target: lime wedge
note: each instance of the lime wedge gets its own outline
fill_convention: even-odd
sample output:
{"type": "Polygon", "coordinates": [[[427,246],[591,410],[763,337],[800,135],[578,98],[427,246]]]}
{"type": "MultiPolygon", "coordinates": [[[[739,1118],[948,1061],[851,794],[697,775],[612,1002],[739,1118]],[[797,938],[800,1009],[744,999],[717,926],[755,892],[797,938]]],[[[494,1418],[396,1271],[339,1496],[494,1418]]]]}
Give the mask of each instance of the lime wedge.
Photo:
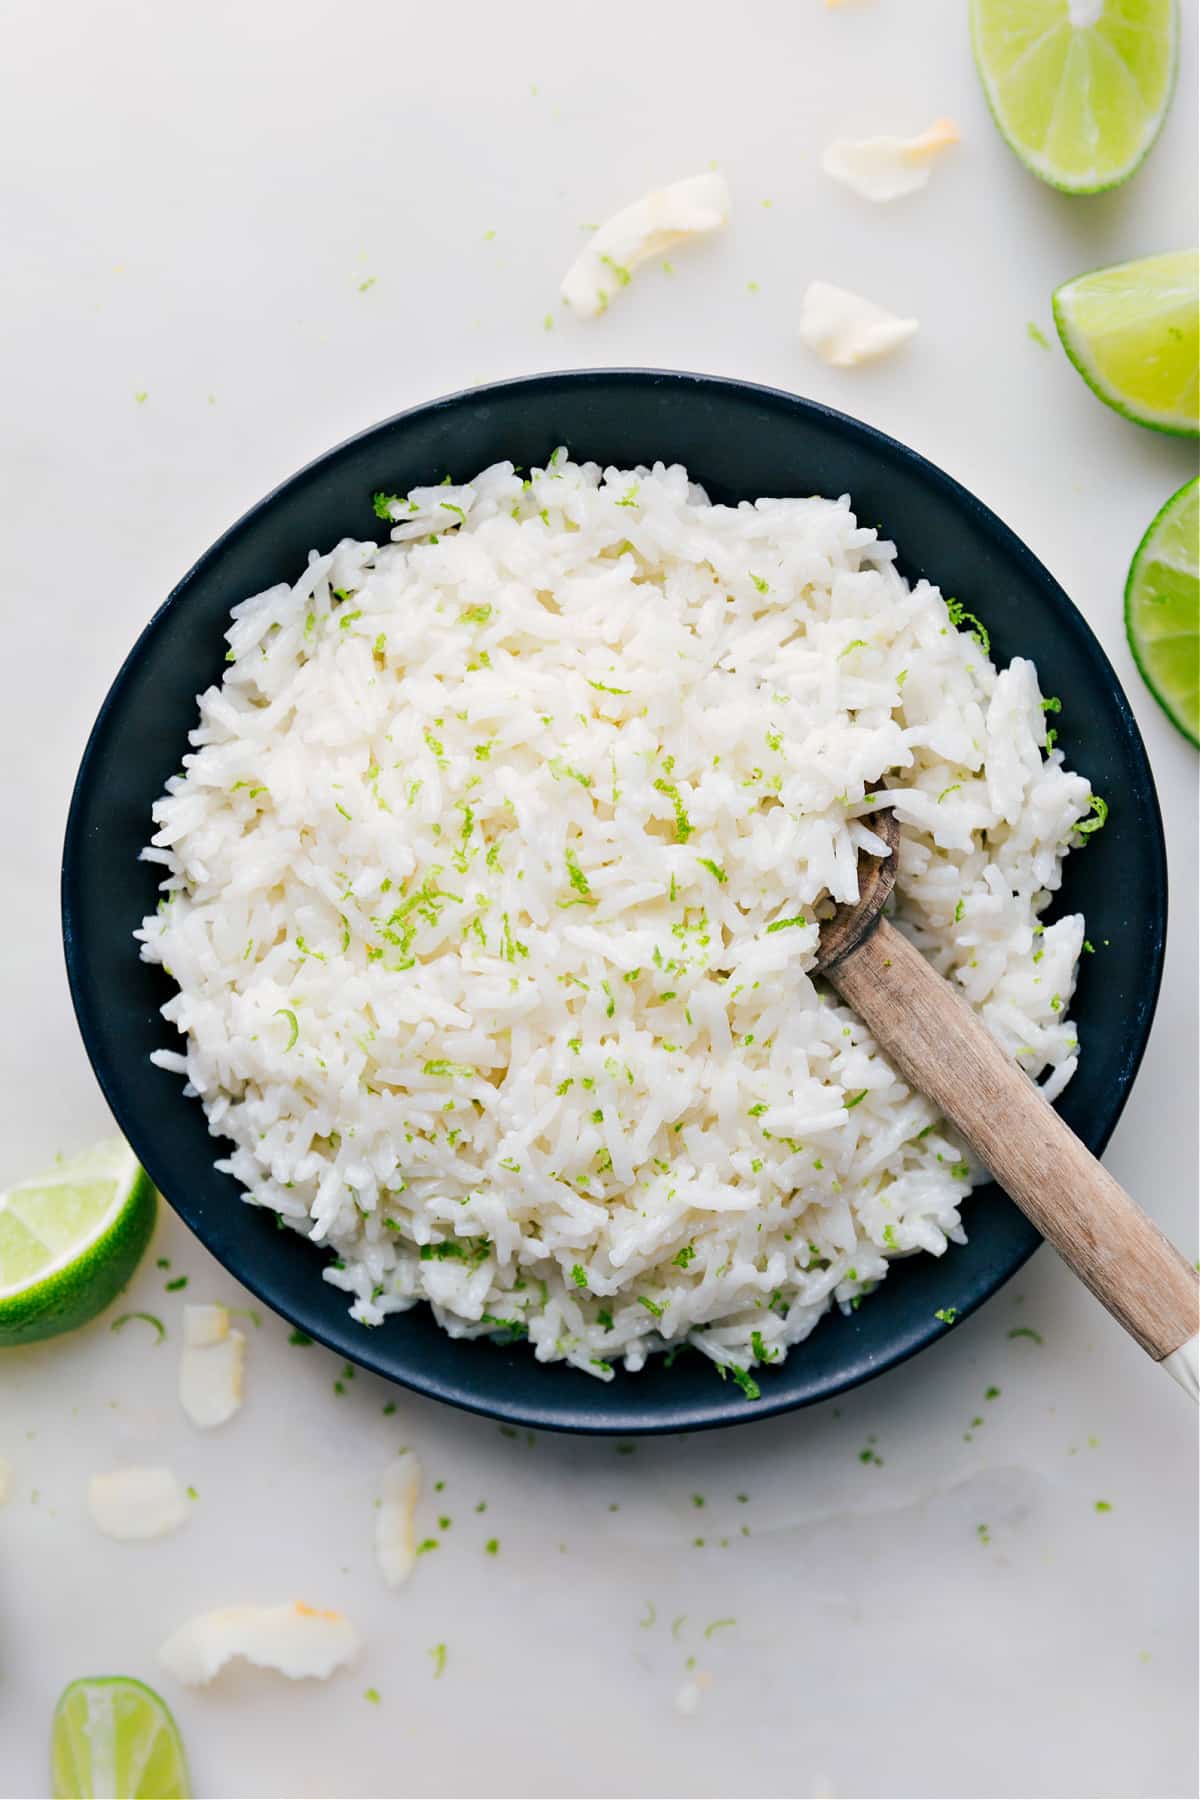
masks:
{"type": "Polygon", "coordinates": [[[155,1219],[156,1199],[154,1188],[125,1143],[120,1138],[107,1140],[36,1179],[21,1183],[0,1194],[0,1347],[54,1336],[82,1325],[103,1309],[128,1282],[149,1240],[155,1219]]]}
{"type": "Polygon", "coordinates": [[[1049,184],[1072,193],[1092,193],[1118,185],[1136,170],[1155,140],[1170,102],[1177,60],[1178,24],[1176,0],[971,0],[972,45],[986,97],[1000,131],[1026,166],[1049,184]]]}
{"type": "Polygon", "coordinates": [[[53,1800],[190,1800],[191,1790],[182,1740],[170,1711],[155,1691],[133,1679],[120,1676],[78,1679],[67,1686],[59,1700],[52,1721],[50,1750],[53,1800]]]}
{"type": "Polygon", "coordinates": [[[1058,288],[1053,297],[1054,316],[1062,344],[1081,375],[1101,400],[1135,422],[1160,431],[1195,436],[1200,426],[1200,251],[1172,252],[1084,274],[1058,288]]]}
{"type": "Polygon", "coordinates": [[[1183,486],[1156,515],[1134,555],[1125,589],[1126,630],[1132,654],[1150,690],[1173,722],[1195,745],[1200,743],[1200,477],[1183,486]]]}

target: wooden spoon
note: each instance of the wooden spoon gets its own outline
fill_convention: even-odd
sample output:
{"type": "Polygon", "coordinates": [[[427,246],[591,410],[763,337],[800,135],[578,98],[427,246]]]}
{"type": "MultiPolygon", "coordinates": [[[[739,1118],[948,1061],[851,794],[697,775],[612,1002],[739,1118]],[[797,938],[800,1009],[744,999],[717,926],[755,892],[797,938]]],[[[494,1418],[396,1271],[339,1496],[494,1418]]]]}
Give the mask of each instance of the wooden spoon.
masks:
{"type": "Polygon", "coordinates": [[[909,1083],[933,1102],[1033,1224],[1140,1345],[1195,1397],[1200,1398],[1197,1361],[1200,1285],[1194,1269],[1060,1118],[1030,1078],[999,1045],[967,1002],[880,913],[894,886],[900,830],[894,812],[882,807],[869,821],[872,830],[890,846],[890,856],[859,855],[860,901],[840,907],[821,928],[817,969],[867,1025],[881,1049],[909,1083]]]}

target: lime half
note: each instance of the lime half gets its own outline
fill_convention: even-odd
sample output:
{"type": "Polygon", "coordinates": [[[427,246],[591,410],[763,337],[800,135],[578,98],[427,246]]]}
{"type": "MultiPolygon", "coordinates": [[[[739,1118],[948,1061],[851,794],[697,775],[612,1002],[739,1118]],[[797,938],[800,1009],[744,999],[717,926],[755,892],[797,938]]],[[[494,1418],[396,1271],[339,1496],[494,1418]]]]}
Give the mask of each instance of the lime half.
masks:
{"type": "Polygon", "coordinates": [[[51,1337],[82,1325],[102,1310],[128,1282],[149,1240],[155,1219],[156,1197],[152,1184],[122,1139],[107,1140],[36,1179],[19,1184],[0,1195],[0,1347],[51,1337]]]}
{"type": "Polygon", "coordinates": [[[1155,140],[1170,102],[1177,58],[1178,24],[1176,0],[971,0],[972,43],[985,94],[1000,131],[1023,162],[1043,180],[1070,193],[1092,193],[1118,185],[1136,170],[1155,140]]]}
{"type": "Polygon", "coordinates": [[[1196,435],[1200,424],[1200,251],[1171,252],[1081,275],[1057,289],[1053,297],[1054,320],[1068,356],[1099,398],[1127,418],[1153,429],[1180,435],[1196,435]]]}
{"type": "Polygon", "coordinates": [[[50,1750],[53,1800],[190,1800],[191,1790],[182,1740],[169,1709],[154,1691],[131,1677],[95,1677],[78,1679],[67,1686],[59,1700],[52,1721],[50,1750]]]}
{"type": "Polygon", "coordinates": [[[1200,477],[1181,488],[1154,518],[1133,558],[1125,589],[1125,624],[1132,654],[1151,692],[1174,723],[1195,745],[1200,743],[1200,477]]]}

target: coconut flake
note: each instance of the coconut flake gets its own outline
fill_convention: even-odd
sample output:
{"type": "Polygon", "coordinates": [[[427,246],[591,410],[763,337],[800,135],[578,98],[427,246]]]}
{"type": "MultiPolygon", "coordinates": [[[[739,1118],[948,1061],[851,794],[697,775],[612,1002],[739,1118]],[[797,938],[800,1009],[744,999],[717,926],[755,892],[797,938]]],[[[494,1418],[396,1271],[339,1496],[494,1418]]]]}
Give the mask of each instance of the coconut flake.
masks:
{"type": "Polygon", "coordinates": [[[227,1340],[230,1329],[230,1316],[228,1308],[222,1304],[189,1304],[183,1308],[183,1340],[186,1348],[205,1348],[227,1340]]]}
{"type": "Polygon", "coordinates": [[[385,1583],[392,1588],[399,1585],[409,1576],[415,1560],[415,1540],[414,1519],[422,1481],[422,1469],[419,1460],[412,1452],[400,1452],[385,1470],[381,1484],[381,1497],[376,1516],[375,1545],[377,1561],[385,1583]]]}
{"type": "Polygon", "coordinates": [[[603,312],[619,288],[628,285],[632,271],[642,263],[665,252],[685,238],[710,233],[727,225],[732,205],[727,182],[722,174],[712,172],[691,177],[652,191],[608,219],[597,230],[566,273],[561,288],[562,295],[581,317],[594,317],[603,312]]]}
{"type": "Polygon", "coordinates": [[[300,1602],[275,1606],[230,1606],[198,1615],[175,1632],[160,1648],[159,1659],[176,1678],[187,1685],[203,1685],[212,1680],[228,1660],[239,1656],[258,1666],[275,1669],[291,1679],[311,1678],[324,1679],[358,1652],[362,1640],[353,1626],[340,1612],[317,1609],[300,1602]]]}
{"type": "Polygon", "coordinates": [[[242,1406],[245,1347],[245,1334],[229,1327],[227,1310],[222,1307],[194,1307],[186,1309],[187,1313],[204,1317],[185,1318],[185,1343],[180,1362],[179,1395],[183,1410],[198,1428],[209,1429],[224,1423],[242,1406]],[[223,1335],[215,1335],[221,1326],[216,1314],[225,1314],[223,1335]]]}
{"type": "Polygon", "coordinates": [[[188,1518],[188,1506],[179,1482],[171,1471],[162,1466],[128,1468],[92,1477],[88,1484],[88,1507],[95,1525],[105,1536],[124,1541],[144,1540],[169,1535],[188,1518]]]}
{"type": "Polygon", "coordinates": [[[802,302],[799,335],[806,346],[835,367],[850,367],[888,354],[915,335],[918,329],[917,320],[900,318],[861,296],[822,281],[813,281],[807,289],[802,302]]]}
{"type": "Polygon", "coordinates": [[[954,120],[940,117],[923,133],[908,139],[885,135],[860,140],[838,139],[828,145],[821,156],[821,167],[829,175],[865,198],[878,203],[888,202],[925,186],[929,179],[932,162],[938,154],[959,141],[960,134],[954,120]]]}

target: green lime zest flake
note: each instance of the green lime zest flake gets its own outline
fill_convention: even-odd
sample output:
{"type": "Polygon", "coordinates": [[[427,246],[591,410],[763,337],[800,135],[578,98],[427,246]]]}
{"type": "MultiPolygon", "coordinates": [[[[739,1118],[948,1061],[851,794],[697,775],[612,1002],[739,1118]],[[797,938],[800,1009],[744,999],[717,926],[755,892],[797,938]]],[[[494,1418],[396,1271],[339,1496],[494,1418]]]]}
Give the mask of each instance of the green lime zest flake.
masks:
{"type": "Polygon", "coordinates": [[[298,1328],[289,1333],[288,1344],[299,1347],[310,1347],[314,1342],[313,1338],[298,1328]]]}
{"type": "Polygon", "coordinates": [[[990,1544],[991,1540],[989,1526],[985,1523],[979,1523],[976,1528],[976,1534],[980,1543],[984,1545],[990,1544]]]}
{"type": "Polygon", "coordinates": [[[680,797],[678,787],[660,777],[654,781],[653,788],[671,800],[675,814],[676,836],[678,842],[685,843],[693,832],[693,827],[680,797]]]}
{"type": "Polygon", "coordinates": [[[869,647],[867,640],[859,639],[854,639],[844,646],[839,653],[838,660],[840,660],[848,655],[857,648],[864,648],[869,647]]]}
{"type": "Polygon", "coordinates": [[[1105,1500],[1096,1500],[1094,1503],[1094,1511],[1100,1514],[1108,1513],[1113,1510],[1111,1503],[1105,1500]]]}
{"type": "Polygon", "coordinates": [[[710,872],[719,884],[725,884],[728,879],[726,871],[715,862],[706,858],[697,858],[699,864],[710,872]]]}
{"type": "Polygon", "coordinates": [[[1042,699],[1041,706],[1044,713],[1061,713],[1062,709],[1062,700],[1057,696],[1049,696],[1042,699]]]}
{"type": "Polygon", "coordinates": [[[567,764],[561,756],[555,756],[549,760],[549,766],[552,774],[556,779],[569,778],[574,780],[587,790],[592,786],[592,778],[571,766],[567,764]]]}
{"type": "Polygon", "coordinates": [[[442,1077],[474,1078],[478,1071],[471,1065],[456,1063],[442,1059],[432,1059],[423,1064],[423,1074],[427,1076],[442,1077]]]}
{"type": "Polygon", "coordinates": [[[662,1318],[664,1311],[664,1306],[646,1296],[638,1296],[638,1303],[657,1318],[662,1318]]]}
{"type": "Polygon", "coordinates": [[[1026,332],[1031,341],[1043,350],[1050,350],[1051,346],[1050,342],[1035,321],[1029,320],[1026,324],[1026,332]]]}
{"type": "Polygon", "coordinates": [[[614,1330],[614,1321],[612,1312],[606,1308],[599,1308],[597,1314],[597,1321],[606,1332],[614,1330]]]}
{"type": "Polygon", "coordinates": [[[679,1250],[672,1259],[672,1265],[686,1270],[695,1258],[696,1250],[691,1243],[679,1250]]]}
{"type": "Polygon", "coordinates": [[[404,503],[401,497],[380,492],[376,492],[372,497],[373,509],[377,517],[390,523],[395,523],[395,516],[391,509],[395,507],[402,507],[404,503]]]}
{"type": "Polygon", "coordinates": [[[734,1617],[715,1620],[703,1628],[703,1636],[707,1639],[711,1639],[718,1630],[735,1627],[737,1622],[734,1617]]]}
{"type": "Polygon", "coordinates": [[[806,926],[808,922],[805,915],[801,914],[770,923],[766,928],[766,936],[787,929],[806,926]]]}
{"type": "Polygon", "coordinates": [[[940,804],[951,794],[956,791],[961,791],[962,783],[954,783],[942,790],[937,797],[937,803],[940,804]]]}
{"type": "Polygon", "coordinates": [[[968,1179],[970,1171],[969,1161],[962,1159],[951,1166],[950,1173],[953,1178],[960,1181],[968,1179]]]}
{"type": "Polygon", "coordinates": [[[296,1013],[290,1008],[277,1009],[273,1016],[284,1017],[288,1022],[290,1035],[287,1042],[284,1046],[285,1050],[291,1050],[297,1042],[299,1031],[296,1013]]]}
{"type": "Polygon", "coordinates": [[[455,504],[447,502],[439,502],[439,508],[450,511],[454,514],[464,523],[466,522],[466,513],[463,508],[455,504]]]}
{"type": "Polygon", "coordinates": [[[750,579],[757,591],[764,594],[770,591],[767,581],[749,570],[750,579]]]}
{"type": "Polygon", "coordinates": [[[761,1398],[761,1389],[746,1368],[737,1365],[728,1365],[729,1373],[735,1383],[741,1390],[748,1401],[755,1401],[761,1398]]]}
{"type": "Polygon", "coordinates": [[[459,616],[458,623],[486,624],[492,616],[493,608],[490,604],[480,604],[465,609],[459,616]]]}
{"type": "Polygon", "coordinates": [[[635,507],[638,503],[638,496],[640,484],[634,483],[626,492],[624,496],[615,503],[620,507],[635,507]]]}
{"type": "Polygon", "coordinates": [[[188,1284],[188,1277],[185,1274],[165,1283],[163,1291],[170,1292],[182,1291],[188,1284]]]}
{"type": "Polygon", "coordinates": [[[617,264],[610,256],[602,254],[599,259],[602,264],[609,268],[615,277],[620,287],[628,286],[631,280],[631,274],[627,267],[617,264]]]}
{"type": "Polygon", "coordinates": [[[1100,795],[1093,794],[1089,796],[1089,806],[1093,816],[1087,817],[1075,826],[1075,831],[1081,835],[1088,836],[1103,828],[1109,813],[1108,803],[1100,795]]]}
{"type": "Polygon", "coordinates": [[[1007,1334],[1009,1339],[1027,1338],[1039,1345],[1043,1345],[1044,1340],[1041,1334],[1033,1328],[1027,1327],[1018,1327],[1009,1330],[1007,1334]]]}
{"type": "Polygon", "coordinates": [[[869,1090],[864,1088],[842,1102],[847,1111],[860,1104],[865,1098],[869,1090]]]}
{"type": "Polygon", "coordinates": [[[959,1310],[956,1306],[938,1309],[934,1315],[935,1319],[948,1326],[954,1324],[959,1316],[959,1310]]]}
{"type": "Polygon", "coordinates": [[[447,1647],[445,1643],[438,1643],[430,1649],[428,1653],[434,1664],[433,1675],[434,1680],[440,1678],[446,1668],[447,1654],[447,1647]]]}
{"type": "Polygon", "coordinates": [[[577,1263],[571,1268],[571,1279],[575,1286],[579,1288],[586,1288],[588,1284],[588,1278],[586,1273],[581,1264],[577,1263]]]}
{"type": "Polygon", "coordinates": [[[768,1363],[778,1360],[778,1350],[768,1349],[760,1330],[755,1329],[751,1334],[751,1347],[757,1362],[762,1363],[768,1363]]]}
{"type": "Polygon", "coordinates": [[[439,1542],[436,1538],[428,1537],[423,1540],[416,1546],[415,1553],[418,1556],[429,1553],[440,1547],[439,1542]]]}
{"type": "Polygon", "coordinates": [[[544,315],[543,322],[543,329],[548,332],[552,330],[554,326],[554,318],[552,313],[548,312],[544,315]]]}
{"type": "Polygon", "coordinates": [[[113,1321],[110,1330],[117,1331],[121,1329],[131,1320],[141,1320],[150,1325],[157,1333],[155,1343],[160,1343],[165,1339],[166,1329],[162,1321],[154,1315],[147,1312],[128,1312],[113,1321]]]}
{"type": "Polygon", "coordinates": [[[990,636],[986,629],[974,614],[966,610],[958,600],[951,598],[946,603],[949,623],[957,627],[968,621],[972,627],[971,634],[986,654],[990,654],[990,636]]]}
{"type": "Polygon", "coordinates": [[[1001,1392],[1000,1388],[996,1386],[990,1386],[985,1390],[984,1399],[990,1401],[1000,1396],[1001,1392]]]}
{"type": "Polygon", "coordinates": [[[963,916],[964,908],[964,901],[960,898],[956,904],[953,917],[955,923],[960,922],[963,916]]]}
{"type": "Polygon", "coordinates": [[[564,853],[570,886],[577,897],[575,900],[559,901],[559,907],[567,907],[578,904],[593,905],[598,903],[592,893],[586,876],[579,865],[577,853],[568,847],[564,853]]]}
{"type": "Polygon", "coordinates": [[[486,1541],[484,1548],[485,1554],[492,1556],[496,1556],[499,1552],[500,1546],[500,1539],[493,1537],[486,1541]]]}
{"type": "Polygon", "coordinates": [[[363,1697],[366,1701],[374,1705],[380,1704],[380,1695],[377,1689],[373,1687],[368,1687],[364,1692],[363,1697]]]}
{"type": "Polygon", "coordinates": [[[626,696],[630,694],[631,690],[611,686],[588,678],[588,685],[598,691],[617,696],[626,696]]]}
{"type": "Polygon", "coordinates": [[[656,1621],[657,1615],[655,1604],[649,1599],[646,1603],[646,1616],[638,1620],[638,1624],[641,1629],[649,1629],[653,1627],[656,1621]]]}

